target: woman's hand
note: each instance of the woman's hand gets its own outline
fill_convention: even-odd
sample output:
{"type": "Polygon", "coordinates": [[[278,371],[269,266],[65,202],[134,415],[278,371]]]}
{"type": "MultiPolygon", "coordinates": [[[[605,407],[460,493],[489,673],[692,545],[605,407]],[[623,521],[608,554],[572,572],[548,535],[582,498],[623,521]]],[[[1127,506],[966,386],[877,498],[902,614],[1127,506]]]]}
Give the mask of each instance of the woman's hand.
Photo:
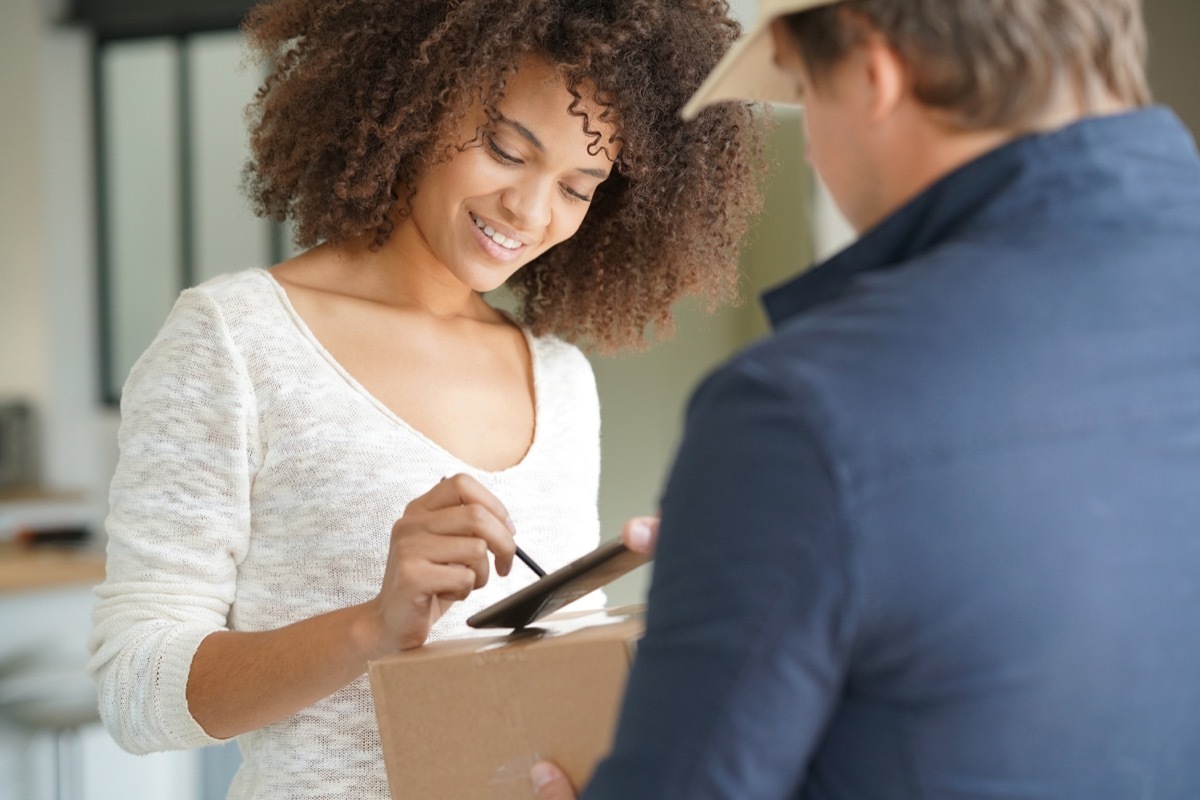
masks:
{"type": "Polygon", "coordinates": [[[488,552],[494,554],[497,573],[507,576],[515,553],[514,526],[502,502],[468,475],[461,474],[445,479],[408,505],[403,515],[393,526],[386,570],[379,595],[373,600],[378,624],[377,635],[380,654],[422,646],[434,624],[453,602],[467,598],[470,592],[487,584],[490,572],[488,552]]]}
{"type": "Polygon", "coordinates": [[[317,615],[267,632],[218,631],[203,639],[194,657],[186,691],[190,712],[210,736],[227,738],[274,723],[323,698],[362,675],[369,660],[423,644],[431,627],[451,603],[486,583],[489,576],[488,550],[494,554],[497,571],[504,576],[510,570],[515,550],[511,520],[502,503],[473,479],[461,474],[443,481],[408,505],[402,517],[393,525],[387,565],[379,594],[368,602],[317,615]]]}

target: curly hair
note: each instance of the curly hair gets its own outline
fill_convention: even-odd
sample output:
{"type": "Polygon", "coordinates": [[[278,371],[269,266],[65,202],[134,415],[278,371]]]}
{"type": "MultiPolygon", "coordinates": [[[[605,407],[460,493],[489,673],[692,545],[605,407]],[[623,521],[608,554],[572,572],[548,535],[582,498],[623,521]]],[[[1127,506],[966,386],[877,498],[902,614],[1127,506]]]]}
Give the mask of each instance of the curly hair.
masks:
{"type": "Polygon", "coordinates": [[[694,123],[684,123],[676,113],[741,31],[724,0],[274,0],[253,8],[243,26],[253,53],[272,68],[247,111],[252,155],[245,169],[245,188],[260,215],[293,222],[298,246],[337,243],[371,233],[378,248],[406,214],[421,170],[449,156],[458,123],[477,101],[492,120],[522,56],[538,55],[557,68],[575,101],[571,110],[591,132],[582,101],[590,100],[599,120],[614,125],[620,146],[613,173],[598,189],[578,233],[520,269],[507,283],[519,303],[518,316],[537,334],[553,333],[606,352],[643,345],[648,328],[669,335],[674,301],[687,294],[702,297],[709,309],[736,298],[739,243],[760,206],[765,116],[748,104],[726,104],[706,110],[694,123]]]}

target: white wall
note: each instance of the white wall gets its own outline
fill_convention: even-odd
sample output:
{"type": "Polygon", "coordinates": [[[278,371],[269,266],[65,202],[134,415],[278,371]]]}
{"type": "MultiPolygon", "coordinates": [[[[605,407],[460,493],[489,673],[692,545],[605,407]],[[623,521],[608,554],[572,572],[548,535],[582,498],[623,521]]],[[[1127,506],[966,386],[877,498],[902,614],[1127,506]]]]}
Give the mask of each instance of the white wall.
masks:
{"type": "Polygon", "coordinates": [[[41,454],[43,481],[50,486],[85,490],[96,499],[97,514],[102,504],[111,465],[115,415],[97,404],[91,165],[89,62],[86,38],[80,32],[53,28],[49,24],[50,9],[40,0],[6,0],[0,34],[0,103],[4,104],[0,132],[0,395],[25,397],[36,403],[44,441],[41,454]]]}
{"type": "Polygon", "coordinates": [[[36,0],[6,0],[0,31],[0,98],[3,102],[0,126],[0,397],[17,396],[40,402],[48,393],[46,378],[48,353],[44,332],[44,287],[40,267],[43,262],[41,235],[41,194],[39,160],[41,150],[38,139],[40,86],[37,73],[39,9],[36,0]]]}
{"type": "MultiPolygon", "coordinates": [[[[0,343],[0,394],[24,397],[37,403],[43,436],[42,459],[44,482],[54,487],[84,490],[92,499],[94,525],[100,520],[115,455],[116,414],[97,403],[94,250],[92,226],[90,68],[87,39],[80,32],[50,27],[52,8],[38,0],[5,0],[0,21],[0,343]]],[[[87,687],[82,671],[91,605],[90,589],[0,596],[0,662],[18,653],[40,653],[54,669],[66,669],[87,687]]],[[[195,754],[163,754],[141,758],[122,753],[97,726],[84,730],[81,755],[86,784],[85,800],[154,800],[166,797],[192,799],[198,760],[195,754]]],[[[50,737],[0,721],[0,800],[40,800],[51,797],[50,767],[53,750],[50,737]]]]}
{"type": "Polygon", "coordinates": [[[108,483],[115,460],[116,412],[98,403],[99,393],[93,184],[89,40],[80,30],[47,29],[40,38],[38,75],[43,88],[39,112],[41,151],[42,278],[45,290],[41,323],[49,355],[46,365],[46,394],[43,401],[44,479],[51,486],[83,490],[91,497],[97,528],[103,513],[108,483]]]}

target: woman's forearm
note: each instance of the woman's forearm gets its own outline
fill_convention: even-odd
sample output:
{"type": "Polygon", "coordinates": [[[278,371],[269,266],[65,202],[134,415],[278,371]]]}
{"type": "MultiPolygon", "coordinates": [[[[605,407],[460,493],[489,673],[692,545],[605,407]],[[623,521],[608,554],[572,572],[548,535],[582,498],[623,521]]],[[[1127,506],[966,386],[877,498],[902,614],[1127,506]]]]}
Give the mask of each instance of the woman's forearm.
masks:
{"type": "Polygon", "coordinates": [[[210,736],[217,738],[229,738],[279,721],[337,691],[364,673],[368,661],[386,654],[380,645],[372,604],[368,603],[323,614],[268,632],[217,631],[204,639],[194,656],[187,685],[187,700],[191,715],[210,736]]]}

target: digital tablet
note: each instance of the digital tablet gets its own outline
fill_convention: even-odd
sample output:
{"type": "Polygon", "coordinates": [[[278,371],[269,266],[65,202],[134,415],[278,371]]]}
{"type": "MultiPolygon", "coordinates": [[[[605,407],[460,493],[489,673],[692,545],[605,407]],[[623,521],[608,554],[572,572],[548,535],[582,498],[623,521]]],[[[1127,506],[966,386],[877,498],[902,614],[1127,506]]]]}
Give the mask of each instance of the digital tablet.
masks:
{"type": "Polygon", "coordinates": [[[475,614],[466,621],[473,628],[522,628],[603,586],[650,560],[649,556],[629,550],[619,538],[603,544],[598,548],[475,614]]]}

